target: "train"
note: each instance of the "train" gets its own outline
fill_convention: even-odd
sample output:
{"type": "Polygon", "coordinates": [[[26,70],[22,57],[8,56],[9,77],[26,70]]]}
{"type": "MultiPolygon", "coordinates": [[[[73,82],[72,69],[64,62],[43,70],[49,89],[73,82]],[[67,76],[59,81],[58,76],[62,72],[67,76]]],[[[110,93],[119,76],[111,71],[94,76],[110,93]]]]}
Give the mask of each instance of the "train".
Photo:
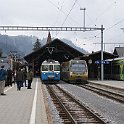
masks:
{"type": "Polygon", "coordinates": [[[85,60],[73,60],[75,59],[68,61],[67,62],[63,62],[61,65],[61,78],[64,82],[65,81],[72,83],[76,83],[74,82],[79,83],[89,83],[87,82],[88,78],[88,69],[87,64],[85,60]]]}
{"type": "Polygon", "coordinates": [[[104,78],[107,79],[120,80],[124,81],[124,57],[120,57],[118,58],[107,60],[109,63],[110,64],[106,64],[104,67],[104,78]]]}
{"type": "Polygon", "coordinates": [[[46,81],[50,80],[59,81],[60,79],[60,63],[58,61],[50,60],[46,60],[42,62],[41,67],[41,77],[42,81],[46,81]]]}

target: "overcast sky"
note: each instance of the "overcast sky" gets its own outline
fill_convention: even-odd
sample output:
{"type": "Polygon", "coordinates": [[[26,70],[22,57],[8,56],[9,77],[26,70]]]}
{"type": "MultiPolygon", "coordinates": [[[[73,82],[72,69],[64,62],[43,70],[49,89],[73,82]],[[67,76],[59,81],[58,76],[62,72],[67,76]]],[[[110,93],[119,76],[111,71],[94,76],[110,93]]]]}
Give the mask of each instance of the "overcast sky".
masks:
{"type": "MultiPolygon", "coordinates": [[[[116,43],[111,45],[107,44],[105,46],[105,51],[109,52],[113,52],[114,48],[115,47],[121,45],[119,46],[124,46],[124,44],[115,44],[118,43],[124,43],[124,32],[120,29],[124,27],[124,0],[0,0],[0,25],[3,26],[7,25],[26,26],[77,26],[81,27],[84,25],[83,16],[83,10],[80,10],[80,8],[86,8],[85,15],[86,13],[85,19],[86,27],[96,27],[100,28],[102,24],[103,25],[105,29],[104,34],[104,42],[107,43],[116,43]]],[[[96,43],[100,43],[101,41],[100,36],[100,31],[95,31],[93,32],[51,32],[52,37],[57,38],[66,38],[73,41],[76,45],[81,47],[90,52],[92,51],[96,51],[101,49],[100,44],[93,44],[96,43]]],[[[20,31],[20,32],[17,31],[13,32],[8,31],[6,32],[2,31],[0,32],[1,34],[12,35],[34,35],[42,39],[43,37],[47,37],[48,33],[49,32],[37,32],[39,31],[33,32],[24,32],[20,31]]]]}

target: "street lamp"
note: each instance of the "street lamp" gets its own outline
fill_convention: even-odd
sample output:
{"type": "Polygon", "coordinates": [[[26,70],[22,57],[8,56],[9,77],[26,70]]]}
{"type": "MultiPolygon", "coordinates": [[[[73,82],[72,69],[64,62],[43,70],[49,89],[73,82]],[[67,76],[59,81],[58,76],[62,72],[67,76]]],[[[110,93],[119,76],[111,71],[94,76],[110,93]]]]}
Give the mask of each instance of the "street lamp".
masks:
{"type": "Polygon", "coordinates": [[[84,11],[84,28],[85,26],[85,12],[86,8],[81,8],[79,9],[84,11]]]}

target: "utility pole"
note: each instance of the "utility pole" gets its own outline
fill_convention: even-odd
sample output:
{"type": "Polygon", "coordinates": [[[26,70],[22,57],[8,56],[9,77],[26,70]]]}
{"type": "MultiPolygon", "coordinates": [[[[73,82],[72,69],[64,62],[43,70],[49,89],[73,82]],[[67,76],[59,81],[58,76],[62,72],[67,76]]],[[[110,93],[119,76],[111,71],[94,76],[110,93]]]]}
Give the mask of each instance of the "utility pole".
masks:
{"type": "Polygon", "coordinates": [[[79,9],[84,11],[84,28],[85,26],[85,12],[86,8],[81,8],[79,9]]]}
{"type": "Polygon", "coordinates": [[[104,79],[104,72],[103,59],[103,31],[104,29],[102,24],[101,27],[101,81],[105,80],[104,79]]]}

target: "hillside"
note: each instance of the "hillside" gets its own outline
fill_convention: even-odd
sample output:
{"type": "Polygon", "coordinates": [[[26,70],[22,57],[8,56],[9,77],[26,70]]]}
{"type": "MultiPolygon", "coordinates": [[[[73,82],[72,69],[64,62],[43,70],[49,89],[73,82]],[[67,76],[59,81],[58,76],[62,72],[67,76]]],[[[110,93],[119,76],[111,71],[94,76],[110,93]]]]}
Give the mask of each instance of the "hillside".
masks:
{"type": "MultiPolygon", "coordinates": [[[[21,36],[23,35],[18,36],[14,36],[2,35],[0,33],[0,49],[2,52],[4,56],[5,56],[9,55],[11,51],[18,51],[16,52],[22,56],[24,56],[32,52],[34,42],[36,41],[37,37],[33,36],[21,36]]],[[[80,52],[87,53],[85,50],[79,47],[75,46],[72,42],[72,41],[65,39],[59,39],[62,41],[74,48],[80,51],[80,52]]],[[[40,38],[39,41],[40,41],[42,46],[45,45],[45,44],[47,40],[47,38],[43,38],[42,41],[40,38]]]]}
{"type": "Polygon", "coordinates": [[[12,36],[4,35],[0,35],[0,48],[4,55],[6,55],[10,54],[11,51],[18,51],[16,52],[22,56],[26,55],[24,54],[29,54],[32,50],[33,46],[33,42],[35,42],[37,38],[38,37],[30,36],[12,36]]]}

